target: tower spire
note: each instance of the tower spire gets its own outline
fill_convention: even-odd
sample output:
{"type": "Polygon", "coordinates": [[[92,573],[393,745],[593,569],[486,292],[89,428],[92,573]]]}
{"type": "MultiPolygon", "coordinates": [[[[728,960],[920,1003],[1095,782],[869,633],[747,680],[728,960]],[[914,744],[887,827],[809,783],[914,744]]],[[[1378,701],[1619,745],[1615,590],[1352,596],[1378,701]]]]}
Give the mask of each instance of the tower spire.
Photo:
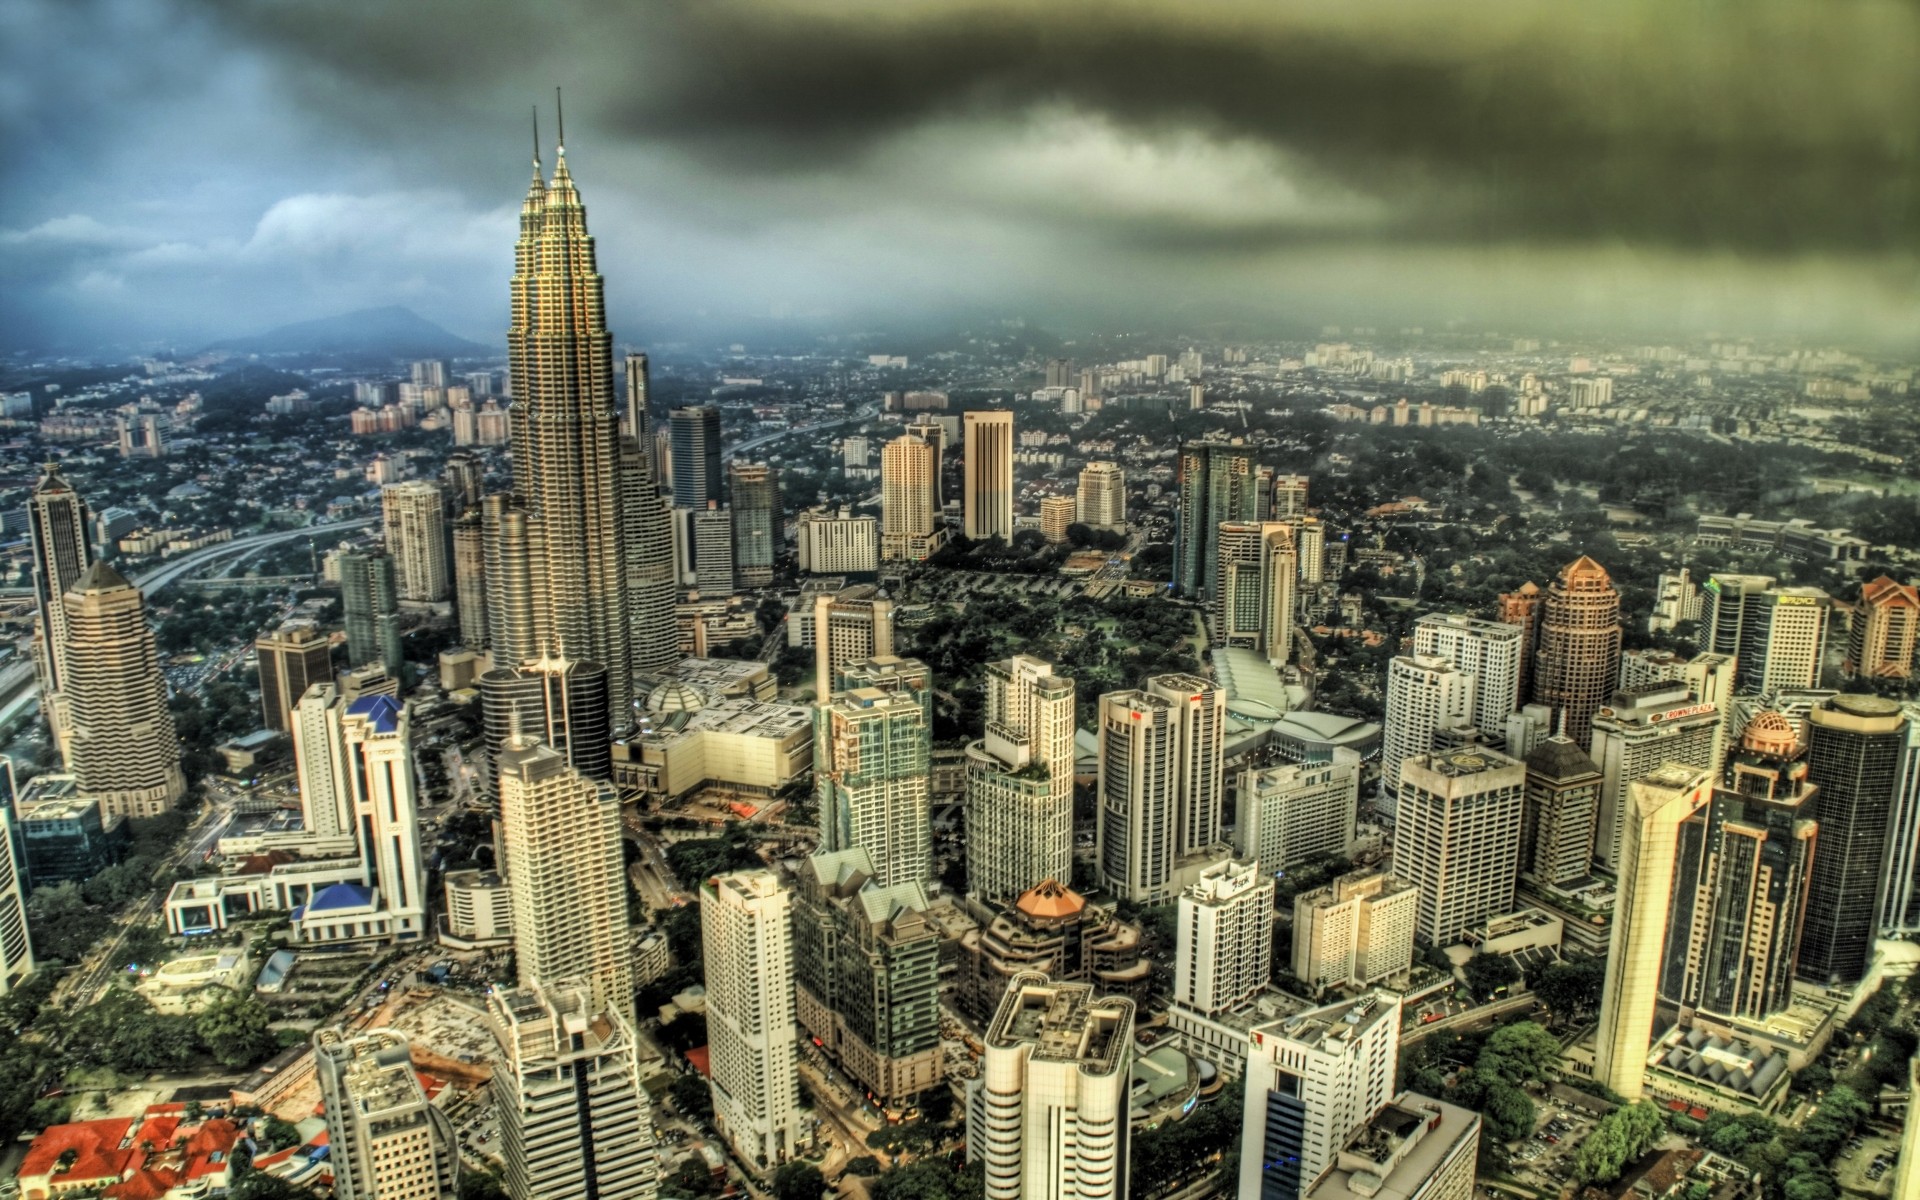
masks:
{"type": "Polygon", "coordinates": [[[558,138],[556,146],[557,155],[564,158],[564,112],[561,100],[561,88],[556,85],[556,108],[558,128],[558,138]]]}
{"type": "Polygon", "coordinates": [[[537,105],[532,106],[533,167],[536,175],[538,175],[541,167],[540,142],[538,131],[538,124],[537,105]]]}

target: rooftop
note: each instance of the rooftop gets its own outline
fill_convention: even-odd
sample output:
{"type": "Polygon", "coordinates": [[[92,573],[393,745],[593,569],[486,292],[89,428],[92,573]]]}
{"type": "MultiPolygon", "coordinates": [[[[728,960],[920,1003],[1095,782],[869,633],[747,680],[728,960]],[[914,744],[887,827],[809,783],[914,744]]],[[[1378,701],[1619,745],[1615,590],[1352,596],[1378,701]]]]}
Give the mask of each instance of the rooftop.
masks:
{"type": "Polygon", "coordinates": [[[987,1045],[999,1047],[1030,1045],[1035,1060],[1076,1062],[1094,1074],[1111,1074],[1118,1066],[1132,1035],[1134,1004],[1130,999],[1118,997],[1095,998],[1092,985],[1083,983],[1053,983],[1041,972],[1024,972],[1013,977],[986,1036],[987,1045]]]}

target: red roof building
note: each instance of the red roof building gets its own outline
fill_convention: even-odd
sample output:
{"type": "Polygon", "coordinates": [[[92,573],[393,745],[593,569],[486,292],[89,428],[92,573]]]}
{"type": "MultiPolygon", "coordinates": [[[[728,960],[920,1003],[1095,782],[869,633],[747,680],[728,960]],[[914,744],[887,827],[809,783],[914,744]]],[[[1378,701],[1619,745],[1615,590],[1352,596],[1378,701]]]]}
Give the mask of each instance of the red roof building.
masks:
{"type": "Polygon", "coordinates": [[[110,1200],[165,1200],[170,1194],[203,1194],[207,1188],[223,1189],[229,1185],[232,1149],[244,1134],[239,1124],[223,1119],[188,1121],[183,1104],[154,1105],[138,1118],[111,1118],[53,1126],[34,1139],[16,1176],[23,1200],[39,1200],[83,1190],[110,1200]]]}

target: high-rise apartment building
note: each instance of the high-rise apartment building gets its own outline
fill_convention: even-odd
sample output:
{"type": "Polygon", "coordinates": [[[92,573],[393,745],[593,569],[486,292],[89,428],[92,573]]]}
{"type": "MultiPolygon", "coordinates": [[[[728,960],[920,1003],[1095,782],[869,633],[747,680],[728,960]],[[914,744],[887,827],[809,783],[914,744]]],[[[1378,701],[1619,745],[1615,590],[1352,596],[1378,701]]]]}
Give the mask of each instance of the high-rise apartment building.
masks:
{"type": "Polygon", "coordinates": [[[524,734],[558,752],[568,765],[590,779],[605,781],[613,779],[613,727],[607,716],[607,669],[598,663],[578,663],[556,658],[541,658],[520,667],[496,667],[480,676],[480,742],[487,748],[486,796],[497,805],[499,794],[494,767],[513,735],[524,734]]]}
{"type": "Polygon", "coordinates": [[[984,541],[997,536],[1010,542],[1014,532],[1014,438],[1013,413],[1002,411],[968,411],[963,413],[964,457],[963,519],[965,536],[974,541],[984,541]]]}
{"type": "Polygon", "coordinates": [[[748,870],[716,876],[700,884],[710,1062],[710,1081],[716,1125],[742,1163],[765,1172],[804,1150],[808,1140],[799,1097],[791,893],[770,870],[748,870]]]}
{"type": "Polygon", "coordinates": [[[688,513],[689,541],[694,550],[693,588],[705,597],[724,597],[730,595],[738,585],[734,552],[734,526],[731,514],[716,503],[705,509],[688,513]]]}
{"type": "Polygon", "coordinates": [[[479,456],[468,450],[457,450],[448,455],[442,467],[441,484],[446,503],[446,514],[450,517],[457,517],[479,506],[485,493],[484,481],[485,463],[479,456]]]}
{"type": "Polygon", "coordinates": [[[625,565],[632,670],[643,675],[666,670],[681,658],[674,612],[679,588],[673,540],[673,512],[668,498],[662,491],[649,398],[648,356],[636,353],[627,356],[627,403],[620,449],[620,508],[625,565]]]}
{"type": "Polygon", "coordinates": [[[1069,527],[1075,522],[1076,502],[1072,496],[1048,496],[1041,500],[1038,507],[1040,530],[1045,541],[1053,546],[1067,543],[1069,527]]]}
{"type": "Polygon", "coordinates": [[[1630,1101],[1642,1099],[1670,916],[1681,826],[1709,803],[1713,789],[1711,772],[1673,764],[1659,767],[1629,787],[1618,866],[1618,886],[1595,1045],[1594,1078],[1630,1101]]]}
{"type": "Polygon", "coordinates": [[[1539,643],[1540,626],[1545,597],[1537,585],[1529,581],[1511,593],[1500,593],[1497,604],[1497,621],[1517,626],[1522,630],[1518,676],[1517,696],[1523,704],[1537,698],[1534,689],[1534,666],[1539,643]]]}
{"type": "Polygon", "coordinates": [[[1463,933],[1490,918],[1514,909],[1527,769],[1520,761],[1483,747],[1419,755],[1402,762],[1391,872],[1420,888],[1419,936],[1431,946],[1443,947],[1458,941],[1463,933]]]}
{"type": "Polygon", "coordinates": [[[777,472],[766,463],[746,463],[736,460],[729,463],[734,568],[738,585],[745,588],[761,588],[772,583],[774,565],[780,554],[784,540],[784,521],[777,472]]]}
{"type": "Polygon", "coordinates": [[[1358,754],[1350,750],[1336,753],[1334,760],[1243,769],[1238,779],[1234,847],[1238,856],[1257,859],[1262,875],[1268,878],[1316,854],[1345,855],[1354,843],[1363,766],[1358,754]]]}
{"type": "Polygon", "coordinates": [[[815,660],[815,703],[825,703],[836,689],[838,673],[851,663],[892,655],[894,647],[893,602],[871,586],[863,585],[834,594],[816,594],[813,611],[815,660]]]}
{"type": "Polygon", "coordinates": [[[290,731],[293,708],[312,685],[332,681],[331,642],[312,620],[289,620],[273,632],[260,635],[255,642],[257,673],[260,686],[263,724],[268,729],[283,732],[290,731]]]}
{"type": "Polygon", "coordinates": [[[499,786],[501,869],[507,880],[520,986],[529,990],[564,983],[586,989],[591,1011],[630,1010],[634,985],[626,901],[626,884],[618,794],[611,784],[591,779],[570,767],[560,753],[526,733],[508,738],[494,766],[499,786]]]}
{"type": "Polygon", "coordinates": [[[1662,764],[1673,763],[1710,771],[1717,770],[1723,740],[1723,718],[1713,705],[1696,701],[1685,683],[1667,683],[1614,692],[1609,703],[1597,711],[1593,719],[1590,755],[1603,774],[1594,844],[1594,859],[1611,868],[1617,868],[1630,785],[1662,764]]]}
{"type": "Polygon", "coordinates": [[[1615,688],[1621,646],[1620,595],[1603,566],[1584,556],[1561,571],[1548,590],[1541,612],[1532,699],[1563,712],[1562,731],[1586,749],[1590,746],[1592,717],[1615,688]]]}
{"type": "Polygon", "coordinates": [[[814,709],[814,792],[821,822],[821,851],[865,849],[877,867],[880,884],[927,883],[931,869],[929,777],[930,770],[932,681],[925,664],[888,655],[848,665],[841,675],[842,689],[814,709]]]}
{"type": "Polygon", "coordinates": [[[353,792],[349,777],[352,766],[348,760],[340,723],[347,703],[332,682],[321,682],[303,694],[292,715],[291,732],[304,832],[320,840],[344,837],[359,837],[353,814],[353,792]]]}
{"type": "Polygon", "coordinates": [[[1813,808],[1819,839],[1812,866],[1810,890],[1797,967],[1799,978],[1822,985],[1857,983],[1868,972],[1878,934],[1882,878],[1908,732],[1905,716],[1898,701],[1867,695],[1837,695],[1810,712],[1807,760],[1809,781],[1818,789],[1813,808]]]}
{"type": "Polygon", "coordinates": [[[1847,656],[1843,668],[1850,677],[1876,679],[1909,679],[1913,673],[1916,639],[1920,637],[1920,590],[1882,575],[1863,585],[1860,600],[1854,612],[1847,656]]]}
{"type": "Polygon", "coordinates": [[[1177,904],[1176,949],[1172,1002],[1211,1017],[1244,1005],[1270,984],[1273,941],[1273,885],[1270,877],[1260,875],[1256,861],[1224,859],[1201,870],[1198,879],[1180,894],[1177,904]]]}
{"type": "Polygon", "coordinates": [[[505,1166],[502,1183],[511,1200],[655,1200],[661,1174],[647,1092],[642,1085],[638,1043],[628,1004],[598,1009],[585,986],[560,985],[538,989],[495,987],[488,996],[488,1019],[502,1052],[494,1067],[490,1088],[500,1116],[500,1154],[505,1166]]]}
{"type": "Polygon", "coordinates": [[[411,1062],[411,1045],[404,1035],[382,1028],[350,1035],[337,1027],[317,1030],[313,1037],[314,1066],[327,1117],[334,1194],[342,1200],[440,1200],[455,1193],[461,1168],[456,1132],[446,1114],[429,1102],[411,1062]]]}
{"type": "Polygon", "coordinates": [[[988,664],[985,673],[985,737],[966,748],[966,807],[968,891],[988,905],[1004,905],[1046,881],[1071,879],[1072,868],[1075,689],[1073,680],[1053,674],[1052,665],[1036,658],[1020,656],[988,664]]]}
{"type": "Polygon", "coordinates": [[[805,574],[872,577],[877,571],[880,559],[879,523],[873,516],[856,514],[852,509],[814,508],[800,513],[796,519],[797,566],[805,574]]]}
{"type": "Polygon", "coordinates": [[[486,546],[482,513],[475,507],[459,515],[452,523],[452,566],[454,597],[461,642],[468,649],[483,650],[489,646],[488,611],[489,602],[486,572],[486,546]]]}
{"type": "Polygon", "coordinates": [[[350,666],[359,667],[378,662],[390,676],[399,679],[404,675],[404,657],[400,635],[397,575],[393,558],[381,551],[347,551],[339,556],[342,602],[350,666]]]}
{"type": "Polygon", "coordinates": [[[1164,697],[1138,690],[1107,693],[1099,698],[1098,737],[1097,861],[1103,886],[1117,896],[1135,904],[1165,903],[1172,898],[1174,865],[1178,855],[1178,735],[1172,703],[1164,697]]]}
{"type": "Polygon", "coordinates": [[[1092,461],[1079,472],[1076,496],[1076,514],[1078,522],[1097,530],[1120,532],[1126,528],[1127,502],[1125,472],[1118,464],[1106,461],[1092,461]]]}
{"type": "Polygon", "coordinates": [[[1661,573],[1656,580],[1652,614],[1648,618],[1649,633],[1659,633],[1675,630],[1681,623],[1698,621],[1702,613],[1702,595],[1700,587],[1692,581],[1689,569],[1682,566],[1676,573],[1661,573]]]}
{"type": "Polygon", "coordinates": [[[1015,975],[986,1030],[980,1077],[968,1088],[967,1159],[984,1163],[986,1200],[1123,1200],[1128,1195],[1131,1053],[1134,1040],[1135,1002],[1123,997],[1097,998],[1090,984],[1054,982],[1036,972],[1015,975]]]}
{"type": "Polygon", "coordinates": [[[1441,657],[1450,660],[1458,670],[1471,674],[1475,681],[1471,724],[1491,736],[1498,736],[1504,729],[1507,717],[1518,709],[1519,669],[1524,632],[1521,627],[1454,614],[1432,614],[1419,618],[1414,624],[1412,654],[1416,657],[1441,657]]]}
{"type": "Polygon", "coordinates": [[[1251,522],[1265,520],[1267,503],[1261,488],[1263,476],[1253,463],[1253,451],[1244,445],[1200,442],[1183,445],[1179,460],[1179,496],[1176,518],[1173,584],[1178,595],[1208,603],[1217,594],[1219,561],[1215,543],[1220,527],[1227,522],[1251,522]]]}
{"type": "Polygon", "coordinates": [[[1272,482],[1271,513],[1272,519],[1279,520],[1294,517],[1303,517],[1307,515],[1308,495],[1310,480],[1308,476],[1296,474],[1276,475],[1272,482]]]}
{"type": "Polygon", "coordinates": [[[1226,731],[1226,690],[1208,679],[1179,672],[1149,677],[1144,683],[1148,693],[1164,698],[1171,705],[1178,738],[1176,757],[1177,854],[1184,856],[1225,846],[1225,790],[1224,747],[1226,731]]]}
{"type": "Polygon", "coordinates": [[[1292,532],[1299,572],[1299,580],[1302,585],[1318,585],[1325,582],[1329,544],[1327,540],[1328,529],[1318,518],[1310,516],[1291,516],[1283,521],[1292,532]]]}
{"type": "Polygon", "coordinates": [[[672,488],[673,508],[701,510],[724,501],[724,481],[721,469],[721,426],[719,409],[712,406],[687,405],[671,410],[669,424],[672,464],[672,488]]]}
{"type": "Polygon", "coordinates": [[[63,476],[56,464],[48,463],[28,498],[27,510],[33,557],[33,581],[37,619],[36,664],[42,695],[42,710],[57,744],[65,745],[65,723],[60,651],[66,640],[66,610],[62,600],[94,562],[93,548],[87,533],[91,515],[85,502],[63,476]]]}
{"type": "Polygon", "coordinates": [[[1526,786],[1520,842],[1520,873],[1527,880],[1550,887],[1571,883],[1590,875],[1596,826],[1605,776],[1590,756],[1568,737],[1554,736],[1544,739],[1525,754],[1526,786]]]}
{"type": "Polygon", "coordinates": [[[1331,1164],[1352,1133],[1395,1095],[1401,1004],[1396,994],[1377,990],[1352,1000],[1313,1009],[1252,1029],[1244,1080],[1245,1112],[1238,1186],[1238,1200],[1296,1200],[1331,1164]]]}
{"type": "Polygon", "coordinates": [[[1285,664],[1291,652],[1297,560],[1290,527],[1280,522],[1227,522],[1217,532],[1220,582],[1212,613],[1214,638],[1217,644],[1259,650],[1274,664],[1285,664]]]}
{"type": "Polygon", "coordinates": [[[1293,943],[1291,967],[1293,974],[1315,990],[1331,987],[1364,988],[1389,979],[1411,968],[1419,908],[1418,886],[1383,872],[1362,870],[1339,876],[1327,885],[1297,894],[1293,906],[1293,943]]]}
{"type": "Polygon", "coordinates": [[[937,512],[944,509],[948,499],[944,476],[945,467],[951,456],[953,435],[949,433],[949,423],[957,432],[959,422],[952,418],[943,418],[930,414],[924,414],[909,421],[904,430],[905,434],[918,438],[932,449],[932,472],[934,483],[934,507],[937,512]]]}
{"type": "Polygon", "coordinates": [[[444,494],[436,483],[425,480],[413,480],[385,485],[381,490],[385,547],[393,561],[397,598],[401,603],[428,604],[445,601],[451,593],[444,494]]]}
{"type": "Polygon", "coordinates": [[[924,1091],[941,1083],[940,933],[927,916],[928,898],[921,882],[881,884],[872,858],[864,848],[817,852],[801,867],[794,910],[795,1005],[798,1023],[851,1078],[884,1108],[905,1108],[924,1091]]]}
{"type": "Polygon", "coordinates": [[[1388,663],[1384,718],[1382,732],[1381,773],[1383,797],[1391,806],[1399,791],[1401,763],[1433,749],[1438,732],[1471,726],[1476,705],[1477,678],[1470,672],[1461,669],[1449,658],[1433,656],[1397,656],[1388,663]]]}
{"type": "Polygon", "coordinates": [[[1779,587],[1770,576],[1715,574],[1705,584],[1699,639],[1699,650],[1729,655],[1735,659],[1734,691],[1742,696],[1779,688],[1807,688],[1819,686],[1824,658],[1831,598],[1822,590],[1808,587],[1779,587]]]}
{"type": "Polygon", "coordinates": [[[888,561],[921,561],[938,549],[945,533],[939,517],[939,453],[922,438],[907,434],[886,443],[882,450],[882,480],[881,557],[888,561]]]}
{"type": "Polygon", "coordinates": [[[94,561],[61,599],[63,614],[58,669],[63,695],[66,765],[83,792],[99,800],[104,815],[143,818],[161,815],[182,798],[186,790],[179,743],[166,696],[153,632],[148,625],[142,593],[104,561],[94,561]]]}
{"type": "Polygon", "coordinates": [[[9,994],[34,973],[36,966],[25,911],[27,873],[17,826],[13,767],[11,761],[0,755],[0,787],[6,791],[0,798],[0,847],[0,997],[9,994]]]}

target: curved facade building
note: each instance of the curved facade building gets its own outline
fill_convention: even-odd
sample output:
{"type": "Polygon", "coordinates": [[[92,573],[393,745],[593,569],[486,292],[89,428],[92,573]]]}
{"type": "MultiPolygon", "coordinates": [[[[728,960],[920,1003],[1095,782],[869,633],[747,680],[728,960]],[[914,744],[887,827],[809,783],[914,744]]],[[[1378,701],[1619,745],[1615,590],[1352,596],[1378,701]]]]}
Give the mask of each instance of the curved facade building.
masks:
{"type": "Polygon", "coordinates": [[[147,623],[142,593],[105,562],[95,561],[62,598],[66,630],[65,644],[58,647],[68,733],[68,765],[83,792],[99,799],[103,814],[142,818],[162,815],[186,793],[179,743],[166,699],[154,635],[147,623]]]}

